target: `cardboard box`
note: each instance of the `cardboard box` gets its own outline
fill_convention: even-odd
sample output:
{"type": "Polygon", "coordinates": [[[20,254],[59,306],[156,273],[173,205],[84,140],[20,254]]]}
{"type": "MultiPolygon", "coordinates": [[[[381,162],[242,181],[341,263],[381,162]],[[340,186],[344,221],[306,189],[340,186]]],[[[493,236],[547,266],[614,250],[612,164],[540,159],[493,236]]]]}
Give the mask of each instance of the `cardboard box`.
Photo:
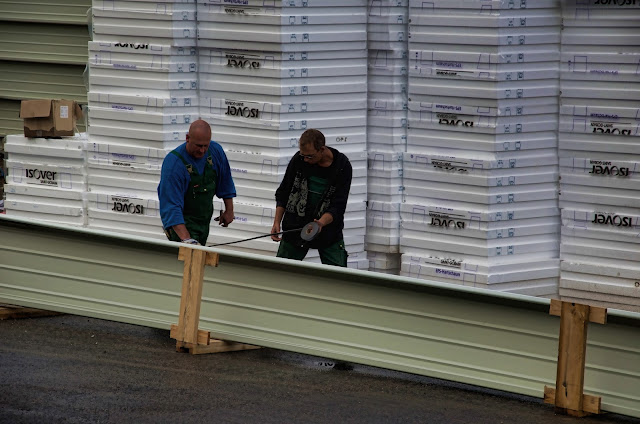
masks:
{"type": "Polygon", "coordinates": [[[21,104],[20,116],[24,121],[24,136],[33,138],[44,137],[73,136],[76,130],[76,121],[83,116],[81,108],[75,101],[69,100],[60,100],[43,99],[39,100],[23,100],[21,104]]]}

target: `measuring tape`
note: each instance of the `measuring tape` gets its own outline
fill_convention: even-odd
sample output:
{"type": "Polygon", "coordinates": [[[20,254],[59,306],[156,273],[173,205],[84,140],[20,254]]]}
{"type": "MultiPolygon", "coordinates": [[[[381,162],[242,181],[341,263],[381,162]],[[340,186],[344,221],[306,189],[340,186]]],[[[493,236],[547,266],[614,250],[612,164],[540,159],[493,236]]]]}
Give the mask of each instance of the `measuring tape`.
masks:
{"type": "MultiPolygon", "coordinates": [[[[279,235],[292,232],[300,231],[300,236],[302,240],[307,241],[311,241],[317,236],[320,231],[320,225],[316,222],[310,222],[303,227],[295,229],[273,233],[265,234],[245,239],[230,242],[214,244],[208,244],[207,247],[211,247],[220,246],[244,242],[256,239],[275,235],[279,235]]],[[[214,219],[217,221],[219,218],[214,219]]]]}

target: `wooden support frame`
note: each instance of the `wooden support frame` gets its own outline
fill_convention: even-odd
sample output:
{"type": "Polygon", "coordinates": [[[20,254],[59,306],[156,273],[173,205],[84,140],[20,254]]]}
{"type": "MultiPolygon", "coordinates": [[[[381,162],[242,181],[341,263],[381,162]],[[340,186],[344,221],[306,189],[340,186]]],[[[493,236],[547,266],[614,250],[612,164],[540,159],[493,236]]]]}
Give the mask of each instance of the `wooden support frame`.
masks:
{"type": "Polygon", "coordinates": [[[219,262],[219,254],[182,246],[179,250],[178,259],[184,261],[182,288],[178,324],[171,324],[170,337],[177,340],[176,350],[180,352],[187,352],[194,354],[214,353],[243,350],[256,349],[261,347],[222,340],[211,340],[210,333],[199,329],[200,310],[205,266],[217,267],[219,262]]]}
{"type": "Polygon", "coordinates": [[[607,309],[551,299],[550,314],[561,317],[558,351],[558,358],[555,388],[544,386],[544,402],[555,405],[556,412],[578,417],[583,417],[590,414],[601,414],[601,397],[583,394],[584,386],[584,377],[586,358],[587,332],[589,322],[593,322],[606,325],[607,309]]]}

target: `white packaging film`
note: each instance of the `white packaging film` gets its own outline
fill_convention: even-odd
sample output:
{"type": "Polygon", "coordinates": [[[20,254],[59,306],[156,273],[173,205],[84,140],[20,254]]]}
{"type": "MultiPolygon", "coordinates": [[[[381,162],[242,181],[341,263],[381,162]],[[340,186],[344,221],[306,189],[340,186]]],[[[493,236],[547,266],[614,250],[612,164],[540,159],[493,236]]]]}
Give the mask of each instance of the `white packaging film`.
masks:
{"type": "MultiPolygon", "coordinates": [[[[552,117],[558,110],[557,102],[550,102],[559,91],[558,85],[551,82],[555,68],[544,65],[560,55],[553,47],[558,41],[556,31],[535,31],[536,16],[547,17],[552,23],[558,16],[548,8],[558,6],[557,2],[543,1],[537,4],[523,2],[491,1],[494,12],[473,21],[475,3],[463,0],[443,3],[434,2],[434,9],[426,14],[421,6],[412,23],[416,36],[409,42],[420,47],[410,52],[426,52],[421,35],[443,29],[442,34],[431,39],[432,51],[441,53],[432,57],[431,61],[420,59],[411,67],[411,54],[403,56],[410,62],[408,67],[403,66],[401,49],[380,50],[385,54],[377,54],[369,62],[369,75],[374,76],[368,85],[358,85],[357,81],[348,79],[349,75],[360,76],[366,71],[367,55],[340,58],[340,51],[367,51],[363,49],[353,49],[354,41],[345,36],[343,47],[314,36],[322,33],[323,17],[322,5],[314,12],[296,13],[291,10],[295,7],[303,7],[302,0],[290,3],[287,12],[277,12],[269,16],[262,11],[260,15],[241,16],[237,13],[223,12],[225,22],[238,24],[253,19],[260,25],[285,26],[272,32],[265,29],[261,34],[275,34],[241,44],[243,33],[237,41],[229,39],[221,47],[231,52],[231,47],[251,48],[250,52],[265,52],[278,45],[278,56],[273,67],[262,66],[260,75],[255,70],[222,64],[198,69],[203,57],[198,51],[200,63],[193,62],[193,55],[183,53],[193,50],[184,40],[185,33],[174,41],[157,43],[158,51],[150,53],[153,40],[174,40],[165,36],[168,31],[177,28],[172,22],[177,12],[189,12],[176,5],[170,6],[161,18],[141,23],[148,38],[141,38],[144,44],[135,46],[115,37],[110,40],[109,31],[97,31],[96,40],[104,40],[104,44],[93,49],[94,55],[92,65],[96,75],[89,98],[94,112],[90,119],[97,141],[92,152],[91,146],[87,149],[89,174],[94,170],[104,173],[93,176],[93,182],[101,183],[94,187],[104,189],[117,179],[123,180],[112,187],[125,189],[127,179],[137,180],[140,175],[149,175],[130,185],[143,192],[151,192],[163,157],[172,148],[184,141],[185,127],[177,128],[178,137],[169,129],[177,125],[187,125],[203,111],[198,103],[203,87],[193,86],[188,91],[172,83],[177,78],[170,75],[200,73],[200,77],[214,75],[204,90],[213,94],[207,99],[253,102],[260,105],[273,104],[276,108],[269,119],[263,119],[269,124],[249,125],[241,119],[221,119],[212,117],[224,115],[224,108],[214,108],[209,119],[220,122],[214,124],[214,134],[218,128],[223,139],[218,140],[226,148],[230,146],[230,162],[237,151],[247,150],[275,156],[278,170],[269,175],[282,175],[282,168],[297,148],[297,138],[304,129],[302,121],[306,121],[309,128],[320,127],[328,135],[327,142],[345,152],[352,152],[365,146],[377,147],[391,155],[408,149],[412,152],[429,155],[431,161],[466,158],[483,162],[482,169],[490,170],[488,175],[478,174],[482,179],[499,177],[494,170],[500,160],[504,165],[511,159],[503,154],[518,153],[540,150],[538,155],[517,157],[514,169],[532,167],[541,171],[537,174],[500,174],[504,184],[509,185],[509,177],[516,177],[516,181],[511,184],[512,190],[519,186],[518,178],[527,175],[522,184],[532,186],[528,192],[485,190],[470,192],[472,187],[483,187],[486,183],[478,185],[476,179],[455,177],[441,180],[437,178],[426,188],[419,182],[438,174],[411,168],[394,158],[388,161],[386,156],[382,163],[393,163],[393,167],[370,168],[369,176],[372,188],[364,191],[380,196],[371,201],[369,210],[361,216],[362,228],[369,227],[367,245],[374,247],[399,237],[398,225],[400,221],[394,218],[399,211],[393,202],[382,202],[383,194],[404,181],[409,182],[403,189],[405,201],[437,200],[448,206],[466,206],[475,205],[489,213],[502,205],[495,196],[504,196],[503,201],[517,212],[516,205],[537,212],[546,211],[551,214],[520,219],[518,223],[494,228],[483,227],[468,231],[466,236],[455,235],[444,227],[433,228],[432,234],[444,253],[456,247],[462,253],[479,261],[483,254],[487,254],[487,261],[495,263],[499,256],[512,256],[535,262],[532,258],[541,254],[540,247],[554,250],[558,246],[545,238],[535,239],[548,231],[557,233],[557,215],[552,214],[552,197],[542,193],[554,191],[547,183],[557,174],[545,171],[544,163],[536,162],[536,158],[551,159],[544,150],[558,147],[558,141],[551,136],[559,122],[552,117]],[[474,123],[473,128],[492,128],[491,133],[445,129],[430,125],[416,125],[415,115],[406,114],[406,108],[414,112],[433,112],[440,122],[443,113],[474,123]],[[315,46],[308,48],[274,35],[296,34],[294,27],[302,25],[302,16],[307,16],[307,25],[316,26],[318,31],[309,30],[306,42],[315,46]],[[367,95],[350,102],[348,108],[332,107],[332,101],[346,103],[344,97],[369,89],[369,97],[374,93],[381,98],[372,103],[369,99],[369,113],[367,113],[367,95]],[[529,238],[530,242],[495,245],[477,245],[469,241],[469,237],[489,240],[529,238]],[[491,25],[508,26],[509,18],[517,30],[478,32],[473,27],[489,29],[491,25]],[[408,89],[408,96],[381,105],[385,95],[408,89]],[[127,93],[141,88],[140,92],[151,98],[160,99],[160,103],[149,101],[143,102],[137,95],[125,100],[127,93]],[[307,72],[303,74],[304,65],[302,60],[285,63],[285,55],[300,59],[303,54],[307,55],[307,72]],[[338,78],[323,89],[314,86],[323,86],[321,79],[331,79],[334,75],[338,78]],[[434,82],[419,81],[414,77],[430,74],[434,82]],[[302,84],[291,84],[280,80],[285,79],[303,78],[302,84]],[[452,67],[459,74],[436,74],[452,67]],[[465,33],[479,35],[471,45],[465,33]],[[479,79],[494,80],[487,85],[474,83],[479,79]],[[434,109],[435,105],[446,106],[453,109],[439,111],[434,109]],[[458,7],[461,13],[459,21],[455,23],[455,11],[458,7]],[[452,50],[434,48],[433,46],[457,46],[452,50]],[[364,126],[368,121],[369,133],[356,129],[364,126]],[[466,31],[448,31],[455,27],[467,27],[466,31]],[[402,80],[409,74],[414,75],[408,84],[402,80]],[[498,255],[494,250],[499,247],[508,253],[498,255]],[[184,103],[177,99],[190,97],[193,101],[184,103]],[[336,144],[341,137],[350,139],[343,144],[336,144]],[[465,154],[478,151],[479,159],[465,154]],[[447,201],[442,197],[448,190],[452,194],[447,201]],[[445,145],[452,148],[450,153],[440,150],[445,145]],[[335,71],[344,64],[344,72],[338,75],[335,71]],[[228,97],[223,94],[245,94],[240,97],[228,97]],[[224,75],[233,76],[238,82],[225,79],[224,75]],[[398,177],[397,170],[404,170],[405,177],[398,177]],[[183,96],[175,96],[180,91],[192,92],[183,96]],[[470,83],[454,80],[469,78],[470,83]],[[289,103],[287,98],[296,98],[295,103],[289,103]],[[498,125],[507,131],[497,132],[498,125]],[[407,116],[409,120],[408,131],[405,124],[407,116]],[[304,102],[296,100],[305,95],[304,102]],[[289,16],[295,16],[294,22],[289,20],[289,16]],[[537,122],[530,129],[526,125],[537,122]],[[110,101],[104,101],[105,96],[111,97],[110,101]],[[307,110],[301,110],[305,101],[307,110]],[[340,82],[340,77],[344,78],[344,86],[340,82]],[[526,26],[521,20],[527,17],[526,26]],[[430,26],[426,30],[420,24],[430,26]],[[442,55],[449,50],[450,56],[442,55]],[[285,159],[283,165],[280,151],[285,159]],[[490,60],[481,61],[484,56],[490,60]]],[[[616,56],[606,52],[606,44],[592,48],[595,53],[579,63],[580,46],[591,41],[568,46],[573,48],[572,64],[567,61],[563,52],[564,77],[562,81],[563,99],[572,99],[561,104],[559,126],[561,132],[560,147],[571,153],[561,165],[561,172],[566,178],[568,190],[563,200],[566,205],[581,204],[602,195],[606,201],[613,200],[610,206],[622,209],[637,206],[629,197],[624,195],[624,190],[632,190],[633,177],[604,184],[612,177],[608,175],[595,181],[593,175],[586,184],[591,184],[593,193],[572,189],[579,186],[587,167],[575,165],[575,159],[612,160],[605,156],[595,159],[590,156],[572,154],[583,151],[610,154],[635,154],[634,142],[626,137],[616,137],[615,130],[628,131],[634,136],[638,134],[635,110],[631,104],[637,99],[635,86],[624,87],[613,82],[635,82],[634,65],[638,63],[632,55],[619,55],[620,61],[615,61],[616,56]],[[578,62],[586,71],[578,70],[578,62]],[[614,201],[627,197],[628,201],[614,201]]],[[[98,23],[98,28],[116,28],[119,21],[138,24],[151,10],[145,2],[121,2],[113,11],[102,11],[97,14],[103,21],[98,23]],[[119,11],[126,11],[130,16],[120,16],[119,11]]],[[[506,280],[492,287],[508,291],[549,296],[542,287],[551,286],[557,275],[550,270],[557,269],[557,265],[549,261],[546,271],[531,272],[527,278],[531,280],[530,286],[512,285],[506,280]]],[[[386,10],[369,11],[370,33],[385,34],[385,24],[392,32],[406,14],[394,1],[386,10]]],[[[584,230],[573,221],[566,220],[567,227],[563,233],[563,241],[570,237],[578,237],[582,240],[594,240],[609,233],[592,229],[584,230]]],[[[356,256],[351,266],[358,268],[365,259],[371,268],[378,262],[380,270],[400,268],[399,259],[361,257],[356,256]]],[[[403,249],[413,253],[426,252],[420,245],[421,236],[418,224],[407,221],[409,245],[403,249]]],[[[344,236],[348,246],[364,249],[364,232],[355,233],[346,227],[344,236]]],[[[130,212],[122,231],[131,233],[152,234],[151,225],[147,223],[148,228],[137,230],[129,220],[139,218],[130,212]]],[[[595,13],[591,4],[590,21],[622,18],[620,12],[595,13]]],[[[426,270],[432,266],[425,264],[419,278],[438,279],[442,278],[455,279],[459,278],[426,270]]],[[[231,34],[234,30],[223,25],[218,28],[204,26],[203,41],[212,30],[218,34],[231,34]]],[[[101,229],[108,220],[104,211],[99,212],[94,208],[95,216],[87,216],[101,229]]],[[[609,165],[626,168],[635,176],[635,162],[617,159],[620,163],[609,165]]],[[[250,246],[261,250],[268,244],[266,251],[273,253],[275,244],[267,239],[250,246]]],[[[261,202],[268,203],[266,193],[270,190],[253,187],[261,202]]],[[[238,230],[238,235],[225,236],[230,240],[249,236],[256,228],[245,231],[238,230]]],[[[504,272],[504,278],[518,281],[515,272],[499,271],[494,266],[494,275],[504,272]]],[[[18,154],[29,154],[30,148],[16,146],[12,153],[22,160],[18,154]]],[[[613,33],[609,40],[616,40],[628,33],[623,29],[613,33]]],[[[627,237],[610,230],[611,243],[622,243],[616,237],[627,237]]],[[[585,34],[572,26],[566,38],[570,42],[574,34],[585,34]]],[[[485,287],[490,284],[477,277],[472,285],[485,287]]],[[[355,195],[359,196],[360,181],[354,176],[355,195]]],[[[16,175],[16,158],[8,162],[16,175]]],[[[23,205],[19,213],[29,214],[28,207],[23,205]]],[[[361,5],[339,5],[343,10],[361,5]]],[[[55,148],[46,152],[53,156],[60,151],[55,148]]],[[[249,167],[241,167],[249,172],[259,172],[249,167]]],[[[16,182],[16,188],[28,185],[16,182]]],[[[579,290],[568,286],[564,290],[579,290]]],[[[407,260],[411,264],[415,267],[415,261],[407,260]]],[[[577,280],[569,276],[564,280],[577,280]]],[[[242,171],[237,178],[242,181],[242,171]]],[[[394,46],[390,39],[387,46],[394,46]]],[[[313,255],[312,260],[317,261],[317,256],[313,255]]],[[[207,45],[206,40],[199,48],[207,45]]],[[[404,257],[401,265],[405,268],[404,257]]],[[[574,16],[577,22],[581,17],[574,16]]]]}

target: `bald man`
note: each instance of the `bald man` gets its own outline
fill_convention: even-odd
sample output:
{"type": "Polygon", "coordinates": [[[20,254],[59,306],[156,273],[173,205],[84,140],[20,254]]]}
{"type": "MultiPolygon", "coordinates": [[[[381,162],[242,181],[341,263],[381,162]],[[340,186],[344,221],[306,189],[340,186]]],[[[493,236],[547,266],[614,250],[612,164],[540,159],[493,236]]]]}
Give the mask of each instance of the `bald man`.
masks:
{"type": "Polygon", "coordinates": [[[205,245],[209,234],[210,221],[213,215],[213,196],[223,199],[225,209],[219,219],[219,225],[226,227],[234,220],[233,199],[236,195],[235,188],[227,158],[221,146],[211,139],[211,127],[203,119],[192,122],[184,143],[168,154],[163,162],[158,193],[160,204],[160,213],[165,233],[170,240],[184,243],[205,245]]]}

